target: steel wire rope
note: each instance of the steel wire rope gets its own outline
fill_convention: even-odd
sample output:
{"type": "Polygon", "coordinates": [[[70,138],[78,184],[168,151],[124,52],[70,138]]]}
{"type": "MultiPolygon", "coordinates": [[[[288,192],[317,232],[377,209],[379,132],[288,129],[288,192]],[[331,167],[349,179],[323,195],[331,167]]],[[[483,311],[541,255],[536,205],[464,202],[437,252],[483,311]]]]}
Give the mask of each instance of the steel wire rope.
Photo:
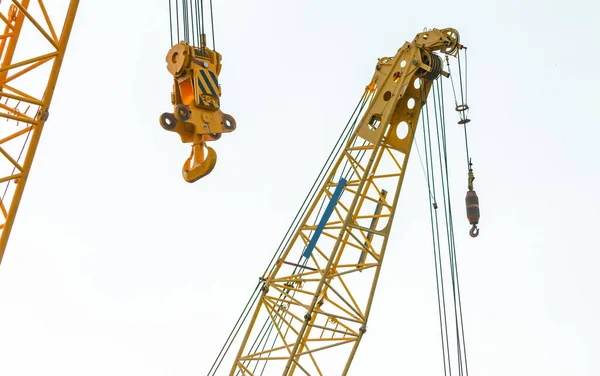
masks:
{"type": "Polygon", "coordinates": [[[170,39],[171,47],[174,45],[173,40],[173,31],[172,12],[172,2],[173,1],[169,0],[169,17],[170,35],[170,39]]]}
{"type": "MultiPolygon", "coordinates": [[[[433,163],[430,158],[431,154],[431,147],[427,146],[429,137],[429,145],[431,145],[429,128],[429,108],[427,102],[425,102],[425,111],[421,113],[423,126],[424,148],[425,160],[426,158],[428,189],[434,194],[429,196],[429,204],[430,219],[434,257],[434,262],[436,278],[436,285],[438,305],[438,310],[444,368],[444,375],[451,375],[450,354],[447,327],[447,319],[441,255],[439,251],[439,236],[437,236],[438,241],[436,244],[436,234],[439,234],[439,227],[437,223],[437,204],[435,186],[435,179],[433,175],[433,163]],[[436,212],[434,222],[434,209],[436,212]]],[[[421,88],[421,98],[423,93],[421,88]]]]}
{"type": "Polygon", "coordinates": [[[462,311],[462,301],[460,293],[460,289],[458,271],[458,263],[456,255],[456,245],[454,233],[453,222],[452,207],[450,197],[449,173],[447,153],[447,143],[445,127],[445,109],[443,91],[443,83],[440,79],[437,92],[438,98],[438,104],[440,107],[440,125],[444,158],[444,165],[447,194],[447,221],[449,252],[451,267],[453,284],[453,288],[455,296],[455,304],[456,326],[459,355],[459,361],[462,369],[462,364],[461,360],[464,360],[464,373],[468,376],[468,367],[466,347],[466,341],[464,333],[464,323],[462,311]]]}
{"type": "Polygon", "coordinates": [[[211,25],[213,44],[213,50],[216,50],[215,37],[214,24],[213,13],[213,9],[212,0],[210,0],[210,13],[211,25]]]}
{"type": "Polygon", "coordinates": [[[254,304],[258,295],[255,297],[256,293],[260,290],[262,283],[260,280],[254,290],[245,307],[226,340],[209,371],[207,375],[214,375],[217,371],[233,342],[251,310],[250,309],[254,304]]]}
{"type": "Polygon", "coordinates": [[[189,17],[187,4],[187,0],[183,0],[182,3],[182,15],[184,31],[184,38],[185,42],[190,43],[189,36],[189,17]]]}
{"type": "Polygon", "coordinates": [[[178,3],[179,5],[179,0],[175,0],[175,7],[176,23],[177,29],[176,28],[177,39],[178,44],[180,40],[180,36],[179,13],[179,8],[178,3]]]}
{"type": "Polygon", "coordinates": [[[433,87],[434,91],[433,96],[437,146],[438,152],[440,179],[442,190],[443,203],[447,242],[451,268],[451,278],[452,284],[454,316],[457,346],[458,368],[459,375],[463,375],[463,365],[462,361],[463,355],[462,345],[460,340],[458,308],[456,292],[456,277],[453,265],[453,255],[454,243],[451,239],[450,219],[452,214],[449,210],[450,202],[450,196],[448,176],[447,149],[444,138],[443,155],[441,142],[444,133],[440,134],[440,128],[443,124],[441,116],[442,111],[441,107],[438,115],[439,97],[439,86],[436,81],[433,87]]]}
{"type": "MultiPolygon", "coordinates": [[[[200,0],[200,18],[201,22],[200,23],[201,27],[200,31],[201,35],[205,35],[204,20],[204,11],[203,0],[200,0]]],[[[201,43],[201,47],[203,51],[205,47],[206,47],[204,38],[201,43]]]]}
{"type": "MultiPolygon", "coordinates": [[[[190,28],[192,45],[197,47],[196,39],[196,35],[197,17],[194,10],[194,6],[195,2],[193,1],[189,1],[189,5],[190,11],[189,9],[190,15],[190,28]]],[[[199,42],[199,37],[198,40],[199,42]]]]}

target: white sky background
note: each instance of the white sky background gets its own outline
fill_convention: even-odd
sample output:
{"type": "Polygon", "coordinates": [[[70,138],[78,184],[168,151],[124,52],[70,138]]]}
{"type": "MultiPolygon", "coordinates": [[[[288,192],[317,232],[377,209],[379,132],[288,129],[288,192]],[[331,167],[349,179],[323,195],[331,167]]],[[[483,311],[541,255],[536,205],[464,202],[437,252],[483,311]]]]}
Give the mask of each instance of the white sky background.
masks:
{"type": "MultiPolygon", "coordinates": [[[[560,4],[538,1],[470,2],[334,1],[214,1],[217,50],[223,54],[222,109],[236,118],[238,129],[214,144],[219,160],[213,173],[191,186],[179,174],[190,148],[158,125],[159,114],[170,109],[171,79],[163,61],[169,48],[167,0],[136,2],[82,1],[49,116],[0,272],[0,374],[8,376],[59,375],[205,375],[370,78],[378,57],[393,56],[398,48],[424,28],[456,27],[469,51],[470,144],[481,208],[481,235],[471,240],[464,212],[466,175],[460,127],[451,103],[447,102],[448,132],[455,142],[449,145],[456,161],[450,172],[470,375],[600,375],[597,360],[600,310],[596,269],[600,259],[597,235],[599,199],[597,92],[600,82],[595,68],[600,57],[594,43],[599,32],[594,2],[572,1],[560,4]]],[[[442,375],[427,195],[417,153],[412,154],[368,328],[352,367],[351,375],[442,375]]],[[[67,9],[64,0],[47,5],[67,9]]]]}

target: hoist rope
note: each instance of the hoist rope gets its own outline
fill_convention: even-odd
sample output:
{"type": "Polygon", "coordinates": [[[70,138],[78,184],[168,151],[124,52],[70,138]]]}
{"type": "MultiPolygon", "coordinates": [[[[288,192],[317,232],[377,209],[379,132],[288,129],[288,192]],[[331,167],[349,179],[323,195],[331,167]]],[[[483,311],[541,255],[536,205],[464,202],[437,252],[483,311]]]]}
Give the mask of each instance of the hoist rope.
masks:
{"type": "Polygon", "coordinates": [[[424,151],[427,169],[427,185],[430,192],[429,201],[430,222],[432,234],[432,242],[434,257],[438,310],[444,369],[444,375],[451,375],[450,354],[447,326],[447,318],[443,272],[439,242],[439,230],[437,214],[437,203],[435,193],[435,178],[433,174],[434,169],[431,153],[431,140],[428,103],[425,101],[425,110],[421,115],[424,131],[423,130],[424,142],[424,151]]]}
{"type": "Polygon", "coordinates": [[[451,278],[453,290],[453,295],[454,319],[456,327],[457,353],[459,375],[463,375],[462,357],[462,347],[460,341],[460,336],[458,332],[459,328],[459,321],[457,309],[456,282],[454,266],[454,250],[453,231],[450,225],[452,219],[450,198],[449,195],[449,188],[447,158],[447,152],[445,138],[445,132],[442,114],[443,110],[441,102],[439,98],[439,85],[436,81],[434,85],[433,101],[434,99],[434,110],[438,152],[440,171],[440,178],[443,198],[445,223],[451,268],[451,278]],[[443,137],[443,149],[440,142],[443,137]],[[440,134],[440,127],[442,130],[440,134]]]}
{"type": "MultiPolygon", "coordinates": [[[[208,27],[205,22],[205,13],[204,0],[169,0],[169,22],[171,46],[181,41],[181,32],[183,35],[183,41],[190,45],[203,49],[206,45],[205,33],[208,27]]],[[[213,48],[215,48],[215,39],[214,16],[212,0],[210,0],[207,11],[210,11],[210,26],[213,48]]]]}
{"type": "Polygon", "coordinates": [[[171,0],[169,0],[169,20],[170,34],[170,38],[171,48],[174,44],[173,39],[173,29],[172,10],[172,4],[171,0]]]}
{"type": "Polygon", "coordinates": [[[460,366],[462,369],[462,361],[464,357],[464,374],[468,376],[468,370],[466,350],[466,342],[464,334],[464,330],[462,308],[462,301],[460,291],[458,272],[458,263],[456,255],[456,247],[453,223],[452,207],[450,197],[449,174],[447,155],[446,129],[445,116],[445,110],[443,94],[443,81],[439,79],[439,85],[437,85],[437,91],[438,101],[440,108],[440,120],[439,127],[441,131],[443,154],[445,177],[447,204],[447,229],[449,250],[449,254],[451,262],[452,279],[453,285],[456,322],[457,338],[458,344],[457,344],[460,366]]]}
{"type": "Polygon", "coordinates": [[[213,11],[212,0],[210,0],[210,14],[211,24],[211,28],[213,43],[213,50],[216,50],[215,35],[214,26],[213,11]]]}
{"type": "Polygon", "coordinates": [[[453,317],[456,342],[456,367],[459,376],[468,376],[468,370],[464,329],[458,270],[450,193],[448,158],[443,87],[441,80],[436,80],[433,84],[433,111],[426,101],[425,110],[421,115],[423,126],[423,139],[425,151],[427,178],[427,185],[429,192],[429,198],[430,220],[434,253],[434,260],[440,329],[444,370],[444,374],[451,375],[453,362],[450,350],[448,318],[447,316],[443,267],[441,251],[441,237],[440,222],[438,214],[438,203],[436,199],[436,176],[434,164],[434,157],[439,165],[439,175],[442,198],[444,221],[450,269],[450,277],[452,289],[453,317]],[[429,112],[433,112],[435,127],[436,148],[432,141],[432,127],[429,112]]]}

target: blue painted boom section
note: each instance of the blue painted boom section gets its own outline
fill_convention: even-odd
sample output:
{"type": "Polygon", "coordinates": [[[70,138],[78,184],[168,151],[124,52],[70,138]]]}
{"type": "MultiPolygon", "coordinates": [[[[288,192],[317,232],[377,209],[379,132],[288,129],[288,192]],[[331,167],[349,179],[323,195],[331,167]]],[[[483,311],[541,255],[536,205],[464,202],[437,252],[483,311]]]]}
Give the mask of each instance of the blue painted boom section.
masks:
{"type": "Polygon", "coordinates": [[[317,227],[308,245],[303,254],[304,258],[309,258],[312,253],[321,234],[325,226],[332,214],[336,205],[340,198],[347,182],[345,178],[341,178],[329,202],[317,227]]]}

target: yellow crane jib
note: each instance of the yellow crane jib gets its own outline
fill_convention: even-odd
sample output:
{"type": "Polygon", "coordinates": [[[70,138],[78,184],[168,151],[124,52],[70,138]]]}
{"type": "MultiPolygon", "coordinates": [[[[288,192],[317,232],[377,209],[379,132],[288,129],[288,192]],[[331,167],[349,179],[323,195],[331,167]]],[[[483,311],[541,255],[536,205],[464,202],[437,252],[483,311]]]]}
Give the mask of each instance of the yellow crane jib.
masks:
{"type": "Polygon", "coordinates": [[[173,91],[171,97],[171,102],[174,107],[173,113],[165,112],[160,117],[160,124],[165,130],[178,133],[183,143],[192,143],[192,148],[190,156],[184,164],[182,170],[183,179],[191,183],[209,174],[216,164],[216,153],[211,147],[207,146],[206,142],[218,140],[222,134],[231,132],[236,129],[236,121],[231,115],[223,113],[220,108],[221,88],[218,79],[221,68],[221,55],[202,44],[203,47],[194,47],[182,41],[170,49],[166,57],[168,71],[173,75],[174,79],[173,91]]]}

